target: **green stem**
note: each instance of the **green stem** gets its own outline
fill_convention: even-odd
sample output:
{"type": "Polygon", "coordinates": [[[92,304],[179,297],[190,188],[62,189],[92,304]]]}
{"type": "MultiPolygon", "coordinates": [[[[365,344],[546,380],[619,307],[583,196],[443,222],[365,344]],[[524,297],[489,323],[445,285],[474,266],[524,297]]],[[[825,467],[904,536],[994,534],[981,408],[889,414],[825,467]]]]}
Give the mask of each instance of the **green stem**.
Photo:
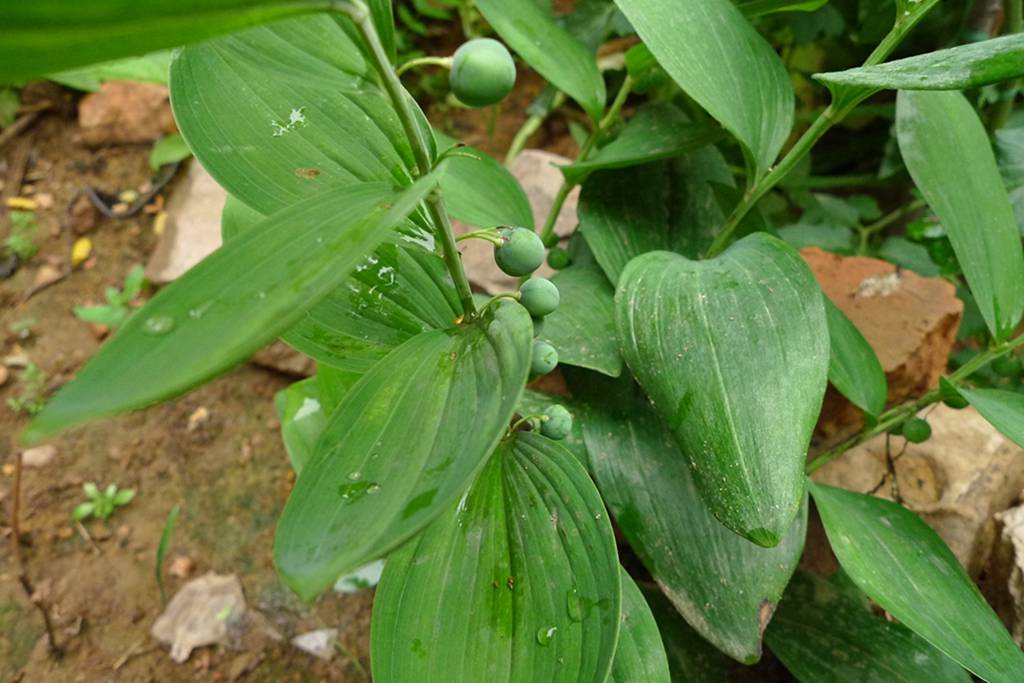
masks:
{"type": "Polygon", "coordinates": [[[869,239],[874,235],[884,230],[908,215],[925,207],[927,204],[924,200],[916,199],[896,209],[873,223],[858,228],[860,239],[860,246],[858,252],[861,256],[866,253],[869,239]]]}
{"type": "Polygon", "coordinates": [[[465,233],[455,238],[457,242],[472,239],[479,239],[487,241],[496,246],[501,246],[504,242],[497,230],[492,228],[465,233]]]}
{"type": "MultiPolygon", "coordinates": [[[[893,408],[881,414],[876,424],[872,427],[819,455],[809,462],[805,468],[806,474],[811,474],[849,450],[887,431],[918,413],[924,408],[941,400],[941,390],[936,388],[923,395],[918,399],[893,408]]],[[[967,378],[978,370],[1024,344],[1024,334],[1016,338],[993,347],[979,354],[948,376],[948,381],[954,385],[967,378]]]]}
{"type": "Polygon", "coordinates": [[[550,108],[546,112],[528,117],[515,135],[506,154],[504,163],[506,167],[510,167],[517,156],[522,152],[528,140],[540,127],[549,114],[559,108],[565,101],[565,94],[561,91],[557,91],[552,100],[550,108]]]}
{"type": "MultiPolygon", "coordinates": [[[[632,88],[632,80],[627,74],[612,104],[597,126],[585,140],[580,152],[577,156],[576,162],[581,162],[587,160],[597,143],[608,131],[617,120],[632,88]]],[[[576,184],[563,180],[540,234],[542,240],[547,247],[553,246],[555,239],[554,228],[565,201],[576,184]]]]}
{"type": "MultiPolygon", "coordinates": [[[[397,113],[416,160],[419,175],[423,176],[431,171],[433,164],[424,129],[420,126],[411,106],[411,98],[402,85],[383,48],[368,9],[362,0],[353,0],[337,7],[352,19],[369,49],[370,56],[397,113]]],[[[428,196],[425,201],[428,214],[437,231],[446,265],[452,277],[466,317],[471,318],[477,314],[470,286],[461,262],[451,225],[439,190],[435,189],[428,196]]]]}
{"type": "MultiPolygon", "coordinates": [[[[991,121],[991,129],[994,131],[1004,127],[1013,111],[1017,94],[1021,84],[1021,79],[1014,79],[1004,84],[1001,90],[1001,99],[996,106],[991,121]]],[[[1020,33],[1024,29],[1024,9],[1022,0],[1005,0],[1006,26],[1004,34],[1020,33]]]]}
{"type": "MultiPolygon", "coordinates": [[[[758,201],[790,173],[829,129],[840,121],[865,99],[877,91],[861,89],[850,91],[833,101],[810,126],[778,164],[764,176],[753,183],[727,220],[722,230],[705,254],[706,258],[714,257],[726,248],[743,219],[758,201]]],[[[909,19],[899,18],[892,29],[883,39],[864,62],[864,66],[872,66],[882,63],[902,41],[909,32],[937,3],[933,0],[928,8],[914,13],[909,19]]]]}
{"type": "Polygon", "coordinates": [[[430,65],[442,67],[446,69],[450,69],[452,64],[452,57],[438,57],[426,56],[409,60],[398,67],[395,72],[397,76],[400,76],[409,70],[417,67],[430,65]]]}

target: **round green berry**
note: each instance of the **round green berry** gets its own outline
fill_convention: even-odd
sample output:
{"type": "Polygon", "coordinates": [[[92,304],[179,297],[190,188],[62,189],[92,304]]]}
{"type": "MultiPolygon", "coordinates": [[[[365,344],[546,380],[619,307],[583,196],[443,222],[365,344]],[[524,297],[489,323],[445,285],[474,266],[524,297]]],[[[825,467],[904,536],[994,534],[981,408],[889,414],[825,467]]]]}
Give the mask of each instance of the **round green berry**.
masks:
{"type": "Polygon", "coordinates": [[[557,286],[548,279],[540,277],[532,277],[520,286],[520,303],[536,318],[541,318],[553,312],[559,306],[560,296],[557,286]]]}
{"type": "Polygon", "coordinates": [[[1010,378],[1018,376],[1021,372],[1021,363],[1020,359],[1014,356],[1003,356],[993,361],[992,366],[993,371],[998,375],[1002,377],[1010,378]]]}
{"type": "Polygon", "coordinates": [[[561,440],[565,438],[571,433],[573,421],[572,415],[567,409],[560,405],[554,405],[547,408],[544,413],[544,419],[542,420],[540,430],[543,435],[551,439],[557,440],[561,440]]]}
{"type": "Polygon", "coordinates": [[[531,230],[519,227],[500,228],[498,232],[501,242],[500,246],[495,247],[495,259],[500,269],[507,274],[516,277],[530,274],[534,271],[543,263],[544,255],[544,247],[539,237],[531,230]]]}
{"type": "Polygon", "coordinates": [[[908,420],[904,423],[902,432],[904,437],[911,443],[922,443],[930,438],[932,431],[928,422],[920,418],[915,417],[908,420]]]}
{"type": "Polygon", "coordinates": [[[487,38],[469,40],[458,48],[454,54],[449,79],[450,87],[457,98],[465,104],[474,107],[481,107],[495,104],[504,98],[514,87],[516,79],[516,66],[507,48],[498,41],[487,38]]]}
{"type": "Polygon", "coordinates": [[[571,264],[571,258],[569,254],[565,249],[558,247],[553,247],[548,253],[547,262],[550,267],[555,270],[563,270],[571,264]]]}
{"type": "Polygon", "coordinates": [[[541,340],[535,340],[533,345],[531,367],[531,372],[535,375],[544,375],[549,373],[558,365],[558,355],[556,349],[548,342],[541,340]]]}

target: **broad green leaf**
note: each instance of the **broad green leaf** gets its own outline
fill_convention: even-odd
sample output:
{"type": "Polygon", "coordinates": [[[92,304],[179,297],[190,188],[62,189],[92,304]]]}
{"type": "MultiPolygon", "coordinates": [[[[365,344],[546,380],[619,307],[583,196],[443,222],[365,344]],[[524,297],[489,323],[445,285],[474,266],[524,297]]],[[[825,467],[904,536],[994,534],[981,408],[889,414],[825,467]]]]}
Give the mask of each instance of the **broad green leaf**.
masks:
{"type": "Polygon", "coordinates": [[[960,387],[959,392],[977,409],[980,414],[1002,433],[1017,444],[1024,447],[1024,395],[1017,392],[998,389],[967,389],[960,387]]]}
{"type": "Polygon", "coordinates": [[[818,509],[830,543],[843,568],[860,589],[903,624],[969,670],[990,683],[1017,683],[1024,671],[1024,656],[947,546],[918,516],[895,503],[872,496],[811,483],[810,490],[818,509]]]}
{"type": "Polygon", "coordinates": [[[281,424],[281,435],[293,468],[298,475],[312,455],[320,437],[340,399],[360,376],[321,365],[315,376],[294,383],[275,395],[275,405],[281,424]]]}
{"type": "Polygon", "coordinates": [[[897,124],[899,144],[904,161],[917,186],[940,221],[952,245],[964,274],[989,329],[998,340],[1005,339],[1016,327],[1024,310],[1024,253],[1021,246],[1021,237],[1007,193],[1000,177],[986,131],[970,103],[959,92],[900,91],[897,101],[897,124]]]}
{"type": "Polygon", "coordinates": [[[450,329],[425,332],[409,339],[366,372],[342,399],[296,483],[278,525],[275,540],[275,562],[285,582],[307,601],[331,585],[340,574],[383,556],[423,528],[462,495],[508,427],[527,379],[532,345],[532,325],[528,313],[516,303],[498,307],[493,317],[450,329]]]}
{"type": "MultiPolygon", "coordinates": [[[[441,188],[446,201],[446,209],[461,221],[474,226],[485,228],[507,225],[514,225],[534,229],[533,213],[526,195],[520,184],[504,166],[485,153],[469,146],[463,146],[447,158],[447,168],[441,188]]],[[[439,132],[435,132],[440,148],[449,148],[459,142],[439,132]]]]}
{"type": "Polygon", "coordinates": [[[109,80],[126,80],[157,83],[165,85],[168,83],[172,53],[169,49],[135,57],[129,57],[47,75],[47,79],[78,90],[93,92],[100,90],[102,82],[109,80]]]}
{"type": "Polygon", "coordinates": [[[861,67],[838,72],[814,74],[814,78],[832,89],[837,86],[903,90],[965,90],[1024,76],[1024,34],[1013,34],[1006,36],[972,43],[876,65],[861,67]]]}
{"type": "Polygon", "coordinates": [[[23,438],[33,441],[88,420],[139,408],[176,396],[236,365],[293,324],[312,306],[344,280],[345,276],[403,220],[437,183],[434,173],[401,192],[381,183],[364,184],[331,191],[274,215],[221,248],[151,299],[143,309],[132,315],[70,383],[65,386],[28,427],[23,438]]]}
{"type": "Polygon", "coordinates": [[[620,572],[622,588],[621,625],[618,642],[609,683],[671,683],[668,662],[657,624],[641,591],[627,572],[623,568],[620,572]]]}
{"type": "Polygon", "coordinates": [[[534,434],[520,432],[503,442],[467,494],[413,540],[389,557],[375,598],[371,637],[371,651],[374,679],[391,683],[448,683],[452,681],[504,683],[588,683],[607,679],[620,627],[620,576],[612,528],[598,493],[582,466],[557,443],[534,434]]]}
{"type": "Polygon", "coordinates": [[[970,683],[970,677],[962,668],[903,625],[885,620],[867,609],[863,600],[850,596],[832,582],[804,572],[798,572],[790,582],[782,601],[766,631],[765,638],[772,651],[801,683],[970,683]]]}
{"type": "Polygon", "coordinates": [[[803,498],[803,464],[825,391],[829,362],[828,330],[822,294],[809,268],[796,251],[778,239],[759,232],[741,239],[715,260],[695,261],[667,252],[653,252],[633,259],[622,273],[616,295],[616,321],[624,359],[675,436],[689,461],[698,492],[720,521],[734,531],[765,547],[779,544],[796,516],[803,498]]]}
{"type": "Polygon", "coordinates": [[[402,185],[410,183],[415,162],[396,113],[359,45],[338,20],[329,16],[312,16],[282,22],[185,48],[176,56],[171,69],[171,101],[178,127],[198,159],[223,188],[255,210],[268,214],[330,188],[361,181],[385,181],[402,185]]]}
{"type": "Polygon", "coordinates": [[[582,189],[579,207],[580,229],[596,259],[612,283],[616,283],[622,270],[632,258],[649,251],[668,250],[694,257],[708,247],[726,218],[716,198],[715,185],[729,185],[733,182],[724,159],[715,147],[707,147],[681,158],[620,170],[598,172],[588,178],[582,189]]]}
{"type": "Polygon", "coordinates": [[[560,363],[591,369],[616,378],[622,372],[622,359],[619,352],[614,322],[614,289],[600,269],[594,266],[575,265],[558,272],[552,279],[560,294],[560,304],[554,312],[545,317],[539,336],[553,344],[558,351],[560,363]]]}
{"type": "Polygon", "coordinates": [[[599,119],[604,108],[606,97],[605,85],[593,52],[569,32],[558,25],[545,7],[534,0],[475,0],[476,7],[504,41],[544,78],[578,102],[593,120],[599,119]]]}
{"type": "Polygon", "coordinates": [[[163,138],[155,144],[150,153],[149,162],[150,166],[154,171],[159,170],[161,166],[182,161],[191,156],[191,151],[184,139],[180,134],[176,133],[163,138]]]}
{"type": "Polygon", "coordinates": [[[33,2],[4,2],[3,39],[0,43],[0,82],[8,83],[39,75],[204,40],[223,34],[291,16],[328,10],[333,3],[327,0],[181,0],[169,3],[164,0],[91,0],[87,2],[68,2],[64,0],[40,0],[33,2]]]}
{"type": "Polygon", "coordinates": [[[672,683],[726,683],[729,666],[726,657],[702,638],[685,622],[672,605],[657,588],[645,585],[640,588],[657,622],[668,659],[672,683]]]}
{"type": "Polygon", "coordinates": [[[580,161],[560,167],[567,182],[574,184],[581,183],[593,171],[629,167],[678,156],[715,142],[722,135],[719,129],[708,125],[691,123],[686,115],[677,107],[669,103],[655,103],[642,108],[627,124],[619,136],[585,161],[580,161]]]}
{"type": "Polygon", "coordinates": [[[656,414],[643,399],[630,399],[626,393],[606,391],[604,404],[594,399],[580,417],[592,471],[603,496],[622,533],[681,615],[705,638],[732,658],[750,664],[761,656],[761,634],[799,560],[803,548],[806,525],[806,505],[777,547],[766,549],[753,544],[721,525],[700,497],[684,457],[656,414]]]}
{"type": "MultiPolygon", "coordinates": [[[[433,238],[427,231],[407,221],[390,235],[386,242],[360,262],[343,283],[314,305],[292,326],[280,335],[288,344],[320,362],[353,372],[363,372],[397,346],[423,331],[448,328],[461,313],[461,308],[442,259],[434,253],[433,238]]],[[[229,196],[222,217],[222,232],[226,241],[262,220],[260,215],[233,197],[229,196]]]]}
{"type": "Polygon", "coordinates": [[[746,17],[757,17],[778,12],[791,12],[796,11],[813,12],[827,4],[828,0],[742,0],[736,4],[738,8],[746,17]]]}
{"type": "Polygon", "coordinates": [[[742,143],[758,175],[765,173],[774,161],[790,132],[794,117],[794,95],[786,70],[780,58],[730,0],[680,0],[670,3],[659,0],[615,0],[617,4],[633,25],[641,38],[669,74],[689,96],[693,98],[742,143]]]}
{"type": "Polygon", "coordinates": [[[878,416],[884,409],[887,396],[887,380],[883,369],[874,351],[860,332],[838,307],[826,295],[825,300],[831,347],[828,379],[841,394],[867,413],[878,416]]]}

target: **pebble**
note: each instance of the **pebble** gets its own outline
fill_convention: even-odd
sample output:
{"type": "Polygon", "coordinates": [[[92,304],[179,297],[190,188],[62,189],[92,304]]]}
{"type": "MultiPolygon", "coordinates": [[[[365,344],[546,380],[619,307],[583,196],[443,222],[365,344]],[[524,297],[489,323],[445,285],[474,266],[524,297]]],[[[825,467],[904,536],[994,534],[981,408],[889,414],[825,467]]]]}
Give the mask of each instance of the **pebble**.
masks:
{"type": "Polygon", "coordinates": [[[29,468],[39,468],[44,467],[52,462],[55,458],[57,454],[57,450],[55,446],[47,444],[31,448],[22,452],[22,462],[24,467],[29,468]]]}

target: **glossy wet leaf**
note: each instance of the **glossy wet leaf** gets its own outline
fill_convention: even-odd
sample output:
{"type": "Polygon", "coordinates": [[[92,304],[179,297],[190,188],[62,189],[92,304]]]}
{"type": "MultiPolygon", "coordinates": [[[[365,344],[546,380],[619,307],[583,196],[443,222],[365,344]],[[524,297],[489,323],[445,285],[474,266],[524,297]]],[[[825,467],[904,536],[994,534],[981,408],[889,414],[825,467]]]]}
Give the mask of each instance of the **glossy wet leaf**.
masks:
{"type": "Polygon", "coordinates": [[[753,544],[722,525],[699,496],[685,459],[666,427],[645,401],[618,392],[604,391],[605,399],[593,397],[580,419],[594,477],[609,508],[623,534],[680,614],[705,638],[732,658],[750,664],[761,656],[761,633],[802,553],[806,526],[805,505],[779,545],[769,550],[753,544]]]}
{"type": "MultiPolygon", "coordinates": [[[[513,225],[534,229],[533,213],[523,188],[506,168],[489,155],[472,147],[464,145],[447,157],[446,177],[442,185],[447,210],[461,221],[480,228],[513,225]]],[[[445,149],[457,144],[457,140],[436,132],[439,148],[445,149]]]]}
{"type": "Polygon", "coordinates": [[[277,527],[274,550],[276,566],[287,584],[307,601],[331,585],[338,575],[385,555],[420,530],[462,495],[506,430],[525,385],[532,346],[532,325],[528,313],[516,303],[497,307],[494,317],[451,329],[424,332],[403,343],[365,373],[341,401],[297,481],[277,527]]]}
{"type": "Polygon", "coordinates": [[[856,327],[828,297],[824,297],[831,345],[829,372],[829,380],[840,393],[861,409],[872,415],[878,415],[884,410],[887,394],[887,380],[883,369],[873,349],[856,327]]]}
{"type": "Polygon", "coordinates": [[[614,378],[622,372],[623,361],[618,348],[614,317],[614,289],[600,269],[591,265],[578,265],[563,269],[550,279],[559,288],[560,300],[559,307],[545,318],[539,337],[552,343],[558,351],[560,363],[591,369],[614,378]]]}
{"type": "Polygon", "coordinates": [[[904,626],[873,614],[863,601],[849,596],[832,582],[808,573],[798,572],[791,581],[766,633],[766,640],[772,651],[801,683],[918,683],[922,681],[933,683],[970,683],[970,677],[961,667],[904,626]]]}
{"type": "Polygon", "coordinates": [[[726,683],[730,665],[728,658],[706,641],[683,620],[674,607],[656,587],[645,585],[640,587],[654,616],[658,625],[668,660],[672,683],[726,683]]]}
{"type": "MultiPolygon", "coordinates": [[[[296,323],[280,335],[290,345],[320,362],[353,372],[363,372],[397,346],[423,331],[447,328],[462,312],[442,258],[435,253],[432,234],[407,221],[388,236],[387,240],[357,265],[343,283],[310,308],[296,323]]],[[[261,220],[261,215],[229,195],[222,218],[222,232],[225,240],[230,240],[261,220]]]]}
{"type": "Polygon", "coordinates": [[[579,207],[580,229],[598,262],[612,283],[616,282],[629,259],[649,251],[668,250],[694,257],[708,247],[726,218],[716,198],[715,185],[730,185],[733,181],[724,158],[716,148],[707,147],[678,159],[625,169],[598,172],[589,177],[583,187],[579,207]]]}
{"type": "Polygon", "coordinates": [[[475,6],[504,41],[528,64],[548,81],[577,101],[593,120],[599,119],[606,100],[605,85],[594,54],[584,43],[556,23],[553,17],[543,5],[532,0],[475,0],[475,6]]]}
{"type": "Polygon", "coordinates": [[[635,28],[641,38],[668,73],[684,91],[705,109],[743,144],[759,175],[765,173],[774,161],[791,130],[794,114],[794,95],[785,67],[774,50],[730,0],[680,0],[671,4],[658,0],[615,0],[617,4],[635,28]]]}
{"type": "Polygon", "coordinates": [[[871,66],[865,66],[838,72],[815,74],[814,78],[831,88],[838,86],[869,87],[875,89],[916,90],[965,90],[1012,79],[1024,75],[1024,34],[1012,34],[871,66]]]}
{"type": "Polygon", "coordinates": [[[1024,395],[1015,391],[1010,391],[999,389],[967,389],[960,386],[959,391],[981,415],[1002,433],[1017,444],[1024,447],[1024,395]]]}
{"type": "Polygon", "coordinates": [[[424,532],[389,557],[374,602],[371,647],[374,679],[394,683],[448,683],[452,681],[487,681],[493,683],[588,683],[607,679],[619,630],[620,577],[613,532],[599,495],[582,466],[557,443],[534,434],[520,432],[500,446],[463,500],[451,504],[424,532]]]}
{"type": "Polygon", "coordinates": [[[141,310],[132,315],[69,384],[65,385],[28,427],[24,438],[35,440],[85,421],[143,407],[176,396],[236,365],[301,318],[305,310],[340,284],[348,273],[406,217],[436,184],[436,175],[430,175],[402,192],[380,183],[363,184],[332,191],[275,214],[221,248],[156,295],[141,310]]]}
{"type": "Polygon", "coordinates": [[[969,670],[990,683],[1011,683],[1019,681],[1024,668],[1024,656],[947,546],[918,516],[895,503],[871,496],[813,483],[810,488],[830,542],[843,568],[860,589],[903,624],[969,670]]]}
{"type": "Polygon", "coordinates": [[[618,137],[584,161],[580,161],[560,167],[565,178],[569,183],[581,183],[593,171],[635,166],[681,155],[712,143],[721,137],[721,131],[712,125],[691,123],[686,115],[677,107],[669,103],[655,103],[642,108],[627,124],[618,137]]]}
{"type": "Polygon", "coordinates": [[[1008,196],[998,171],[988,136],[972,105],[958,92],[900,91],[897,100],[897,126],[900,150],[908,170],[941,224],[952,245],[965,277],[989,329],[997,339],[1005,339],[1016,327],[1024,310],[1024,253],[1021,246],[1021,237],[1008,196]]]}
{"type": "Polygon", "coordinates": [[[64,0],[41,0],[34,2],[4,2],[4,34],[0,46],[0,82],[12,82],[52,72],[200,41],[219,35],[292,16],[324,11],[333,4],[325,0],[181,0],[170,3],[160,0],[91,0],[87,2],[68,2],[64,0]]]}
{"type": "Polygon", "coordinates": [[[809,268],[796,251],[778,239],[759,232],[740,240],[715,259],[697,262],[669,252],[652,252],[633,259],[622,273],[616,295],[616,321],[624,359],[675,436],[690,466],[698,492],[720,521],[734,531],[763,546],[773,546],[781,540],[797,514],[803,498],[803,464],[825,391],[829,360],[828,330],[822,294],[809,268]]]}
{"type": "Polygon", "coordinates": [[[637,585],[625,570],[621,570],[622,598],[620,631],[609,683],[671,683],[667,658],[658,627],[650,608],[637,585]]]}

